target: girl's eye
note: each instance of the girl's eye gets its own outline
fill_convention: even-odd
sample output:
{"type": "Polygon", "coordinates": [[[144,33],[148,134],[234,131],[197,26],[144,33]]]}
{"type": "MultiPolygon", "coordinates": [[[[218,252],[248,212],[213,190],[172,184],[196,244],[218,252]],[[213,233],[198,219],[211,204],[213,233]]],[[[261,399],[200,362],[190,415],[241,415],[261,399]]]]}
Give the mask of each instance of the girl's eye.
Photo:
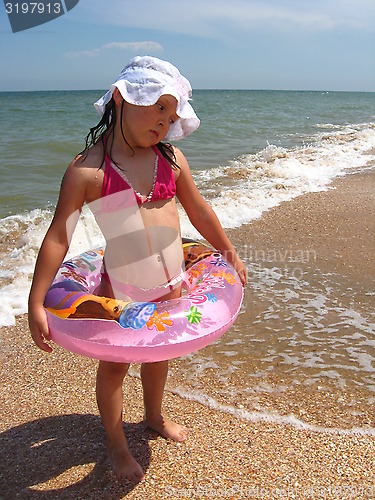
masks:
{"type": "MultiPolygon", "coordinates": [[[[162,103],[158,102],[159,103],[156,103],[160,110],[162,112],[167,109],[165,107],[162,103]]],[[[172,118],[170,118],[169,123],[170,121],[170,125],[175,123],[176,120],[172,118]]]]}

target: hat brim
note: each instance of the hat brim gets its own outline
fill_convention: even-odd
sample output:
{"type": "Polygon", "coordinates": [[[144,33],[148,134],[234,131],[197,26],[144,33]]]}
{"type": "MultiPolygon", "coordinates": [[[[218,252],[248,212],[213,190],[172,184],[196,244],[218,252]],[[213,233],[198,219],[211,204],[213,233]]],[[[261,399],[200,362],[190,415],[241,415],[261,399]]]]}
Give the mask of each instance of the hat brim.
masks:
{"type": "Polygon", "coordinates": [[[176,98],[177,102],[176,114],[180,117],[172,124],[165,138],[168,141],[178,141],[189,135],[199,127],[200,121],[188,100],[180,95],[173,86],[167,83],[153,82],[149,82],[141,84],[129,82],[127,79],[121,79],[112,84],[109,91],[100,98],[94,105],[101,117],[104,113],[106,104],[111,100],[114,91],[117,87],[125,101],[131,104],[141,106],[150,106],[156,103],[162,95],[171,95],[176,98]]]}

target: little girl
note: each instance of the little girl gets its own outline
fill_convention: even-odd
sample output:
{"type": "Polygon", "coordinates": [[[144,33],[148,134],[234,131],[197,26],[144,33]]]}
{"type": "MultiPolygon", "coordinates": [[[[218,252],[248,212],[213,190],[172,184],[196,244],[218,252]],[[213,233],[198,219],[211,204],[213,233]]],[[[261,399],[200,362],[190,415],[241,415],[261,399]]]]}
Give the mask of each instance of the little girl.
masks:
{"type": "MultiPolygon", "coordinates": [[[[100,216],[96,214],[107,243],[98,295],[133,299],[137,293],[146,293],[149,300],[162,300],[177,298],[181,292],[181,257],[171,258],[171,264],[165,262],[161,264],[167,278],[165,283],[157,277],[159,271],[152,268],[143,270],[141,282],[125,271],[118,279],[115,270],[131,268],[136,255],[147,255],[147,246],[156,244],[162,248],[173,242],[173,255],[180,256],[182,246],[176,196],[195,227],[206,240],[226,257],[236,269],[244,286],[247,278],[246,268],[237,255],[215,214],[200,194],[194,182],[187,162],[180,150],[163,141],[182,139],[199,127],[199,120],[189,102],[192,87],[172,64],[153,57],[144,56],[132,59],[109,90],[95,105],[102,117],[98,125],[91,129],[87,137],[85,150],[74,159],[65,172],[55,213],[38,255],[29,300],[29,326],[34,341],[44,351],[51,352],[49,331],[43,303],[47,292],[67,252],[74,227],[74,214],[79,214],[84,203],[91,207],[103,200],[121,196],[134,199],[144,230],[130,228],[134,216],[120,220],[123,210],[117,211],[115,223],[100,223],[100,216]],[[116,227],[116,238],[110,237],[111,229],[116,227]],[[122,236],[118,233],[121,226],[122,236]]],[[[129,451],[122,424],[123,380],[129,368],[128,364],[100,361],[97,374],[97,402],[105,430],[110,461],[117,477],[137,482],[143,478],[144,472],[129,451]]],[[[183,442],[187,437],[187,429],[163,416],[161,412],[162,400],[168,369],[168,361],[142,364],[141,368],[146,424],[166,438],[183,442]]]]}

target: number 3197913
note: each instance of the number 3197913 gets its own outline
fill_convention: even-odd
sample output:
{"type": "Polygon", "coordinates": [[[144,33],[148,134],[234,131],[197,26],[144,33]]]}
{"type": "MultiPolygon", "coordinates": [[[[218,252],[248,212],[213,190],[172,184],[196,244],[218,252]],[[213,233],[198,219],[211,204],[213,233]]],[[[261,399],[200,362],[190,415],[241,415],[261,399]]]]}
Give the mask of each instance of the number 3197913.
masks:
{"type": "Polygon", "coordinates": [[[40,2],[21,2],[19,3],[6,3],[6,13],[9,14],[52,14],[59,14],[61,11],[61,2],[50,2],[45,4],[40,2]]]}

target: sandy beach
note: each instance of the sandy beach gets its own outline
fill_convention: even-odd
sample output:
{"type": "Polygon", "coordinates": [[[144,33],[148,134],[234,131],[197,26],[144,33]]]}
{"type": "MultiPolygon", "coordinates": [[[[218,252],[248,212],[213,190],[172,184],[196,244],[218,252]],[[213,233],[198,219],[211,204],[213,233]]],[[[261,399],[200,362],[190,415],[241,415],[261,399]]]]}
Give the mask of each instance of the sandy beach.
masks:
{"type": "MultiPolygon", "coordinates": [[[[138,377],[127,377],[125,386],[124,425],[131,451],[145,471],[145,480],[137,485],[119,484],[111,471],[106,451],[104,433],[95,401],[95,381],[97,361],[75,355],[55,346],[52,356],[39,351],[33,343],[28,332],[26,315],[18,318],[16,326],[1,329],[0,403],[1,407],[0,434],[0,497],[4,499],[22,498],[41,499],[76,499],[217,498],[333,498],[375,498],[374,464],[375,460],[375,435],[350,432],[318,432],[274,423],[245,421],[235,416],[182,398],[167,389],[163,409],[169,417],[186,425],[190,430],[189,439],[184,444],[167,441],[145,428],[142,422],[143,407],[141,385],[138,377]]],[[[372,170],[338,179],[326,192],[308,194],[273,209],[241,230],[240,254],[249,247],[288,249],[298,239],[299,247],[317,249],[316,258],[305,266],[343,275],[362,288],[374,291],[375,174],[372,170]]],[[[366,408],[366,422],[369,427],[375,427],[375,413],[366,408]]],[[[291,404],[298,409],[300,394],[295,392],[291,404]]],[[[178,371],[178,361],[171,361],[171,368],[178,371]]]]}

